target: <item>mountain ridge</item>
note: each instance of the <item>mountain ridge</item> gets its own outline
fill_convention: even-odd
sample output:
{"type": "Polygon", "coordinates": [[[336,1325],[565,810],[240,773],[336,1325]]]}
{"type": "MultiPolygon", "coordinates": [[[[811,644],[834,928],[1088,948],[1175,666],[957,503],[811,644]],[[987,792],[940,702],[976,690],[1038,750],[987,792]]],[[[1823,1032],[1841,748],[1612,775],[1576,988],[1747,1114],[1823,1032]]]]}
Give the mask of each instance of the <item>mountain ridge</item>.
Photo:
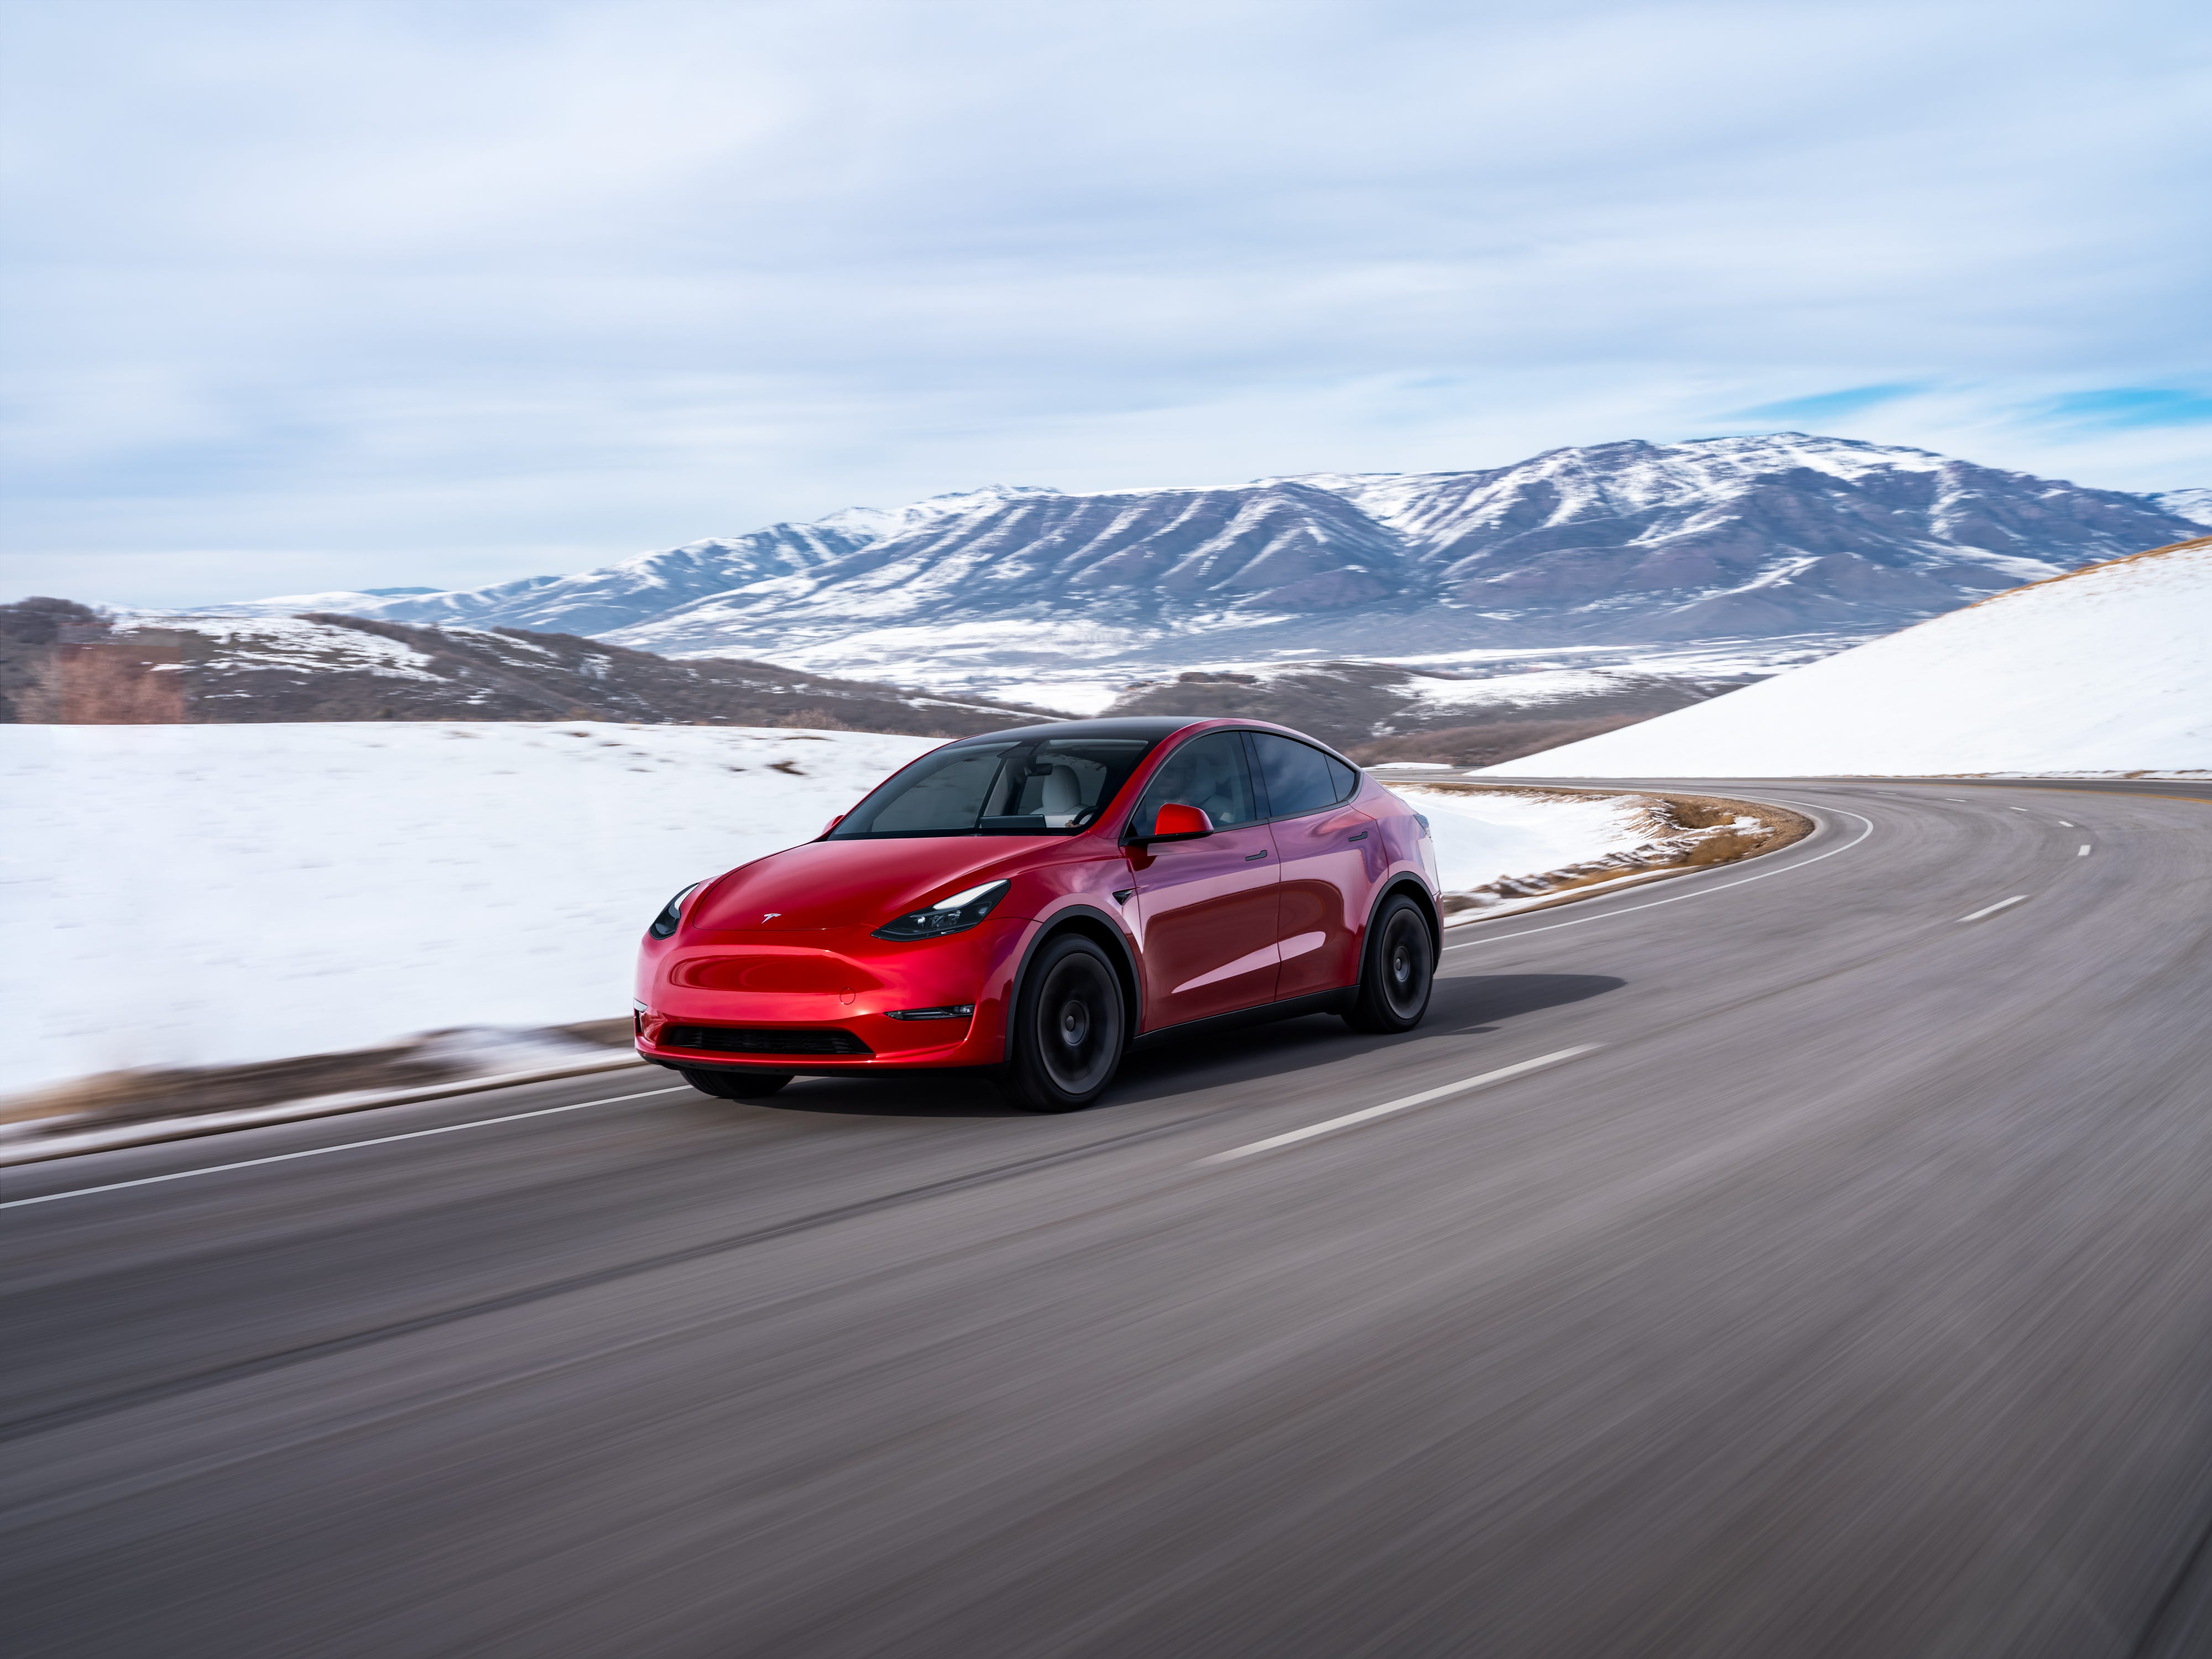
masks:
{"type": "Polygon", "coordinates": [[[428,596],[311,596],[318,606],[401,621],[555,629],[672,656],[746,655],[806,668],[973,687],[1082,668],[1132,674],[1237,658],[1385,657],[1522,647],[1831,636],[1838,646],[1940,614],[2013,586],[2199,532],[2173,507],[2194,501],[2088,489],[1899,447],[1786,432],[1660,446],[1639,440],[1553,450],[1506,466],[1463,471],[1283,475],[1239,484],[1078,492],[999,485],[888,510],[859,509],[651,553],[590,571],[428,596]]]}

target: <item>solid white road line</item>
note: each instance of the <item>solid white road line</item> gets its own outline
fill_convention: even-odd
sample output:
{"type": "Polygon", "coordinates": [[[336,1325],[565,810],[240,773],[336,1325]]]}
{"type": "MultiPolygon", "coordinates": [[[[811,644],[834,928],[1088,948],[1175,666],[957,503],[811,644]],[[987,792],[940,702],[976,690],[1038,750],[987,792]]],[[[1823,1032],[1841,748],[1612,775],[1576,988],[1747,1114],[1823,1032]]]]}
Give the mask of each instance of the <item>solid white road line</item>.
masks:
{"type": "Polygon", "coordinates": [[[2029,896],[2023,895],[2011,896],[1959,919],[1961,923],[1975,921],[2025,901],[2029,896]]]}
{"type": "MultiPolygon", "coordinates": [[[[1863,827],[1860,834],[1844,844],[1798,861],[1730,881],[1644,903],[1607,909],[1591,915],[1506,933],[1487,934],[1443,946],[1444,952],[1492,944],[1563,928],[1609,920],[1619,915],[1709,896],[1776,876],[1790,873],[1861,845],[1874,831],[1872,821],[1854,812],[1823,805],[1821,809],[1856,819],[1863,827]]],[[[1781,805],[1811,805],[1773,797],[1781,805]]]]}
{"type": "Polygon", "coordinates": [[[2092,849],[2090,844],[2082,844],[2078,848],[2077,856],[2086,856],[2090,854],[2092,849]]]}
{"type": "Polygon", "coordinates": [[[1602,1045],[1587,1043],[1362,1109],[1194,1161],[1199,1165],[1223,1164],[1260,1152],[1303,1141],[1467,1091],[1491,1085],[1593,1052],[1602,1045]]]}
{"type": "Polygon", "coordinates": [[[0,1202],[0,1209],[21,1206],[323,1155],[562,1113],[682,1091],[689,1085],[674,1086],[514,1114],[332,1146],[250,1159],[0,1202]]]}

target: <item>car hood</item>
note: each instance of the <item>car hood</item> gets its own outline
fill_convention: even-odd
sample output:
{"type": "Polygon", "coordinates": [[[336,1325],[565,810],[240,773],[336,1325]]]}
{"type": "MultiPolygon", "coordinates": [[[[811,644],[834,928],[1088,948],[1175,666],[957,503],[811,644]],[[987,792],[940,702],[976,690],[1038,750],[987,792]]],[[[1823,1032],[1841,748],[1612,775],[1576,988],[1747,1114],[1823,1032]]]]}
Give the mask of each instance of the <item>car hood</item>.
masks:
{"type": "Polygon", "coordinates": [[[961,837],[815,842],[765,857],[729,872],[713,882],[687,919],[687,928],[699,932],[787,933],[863,926],[872,928],[964,888],[1018,872],[1029,854],[1061,843],[1061,837],[961,837]]]}

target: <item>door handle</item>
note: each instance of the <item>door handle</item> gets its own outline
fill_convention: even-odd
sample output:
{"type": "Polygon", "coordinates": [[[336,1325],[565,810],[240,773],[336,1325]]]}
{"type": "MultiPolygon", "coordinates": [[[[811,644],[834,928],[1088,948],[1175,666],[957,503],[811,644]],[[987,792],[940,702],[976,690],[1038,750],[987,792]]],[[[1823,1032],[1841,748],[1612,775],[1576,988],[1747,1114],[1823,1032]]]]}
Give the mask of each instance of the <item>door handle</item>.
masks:
{"type": "Polygon", "coordinates": [[[1366,839],[1370,833],[1370,830],[1364,830],[1348,837],[1350,842],[1356,842],[1366,839]]]}
{"type": "Polygon", "coordinates": [[[1265,849],[1245,855],[1245,861],[1253,861],[1263,859],[1267,855],[1265,849]]]}

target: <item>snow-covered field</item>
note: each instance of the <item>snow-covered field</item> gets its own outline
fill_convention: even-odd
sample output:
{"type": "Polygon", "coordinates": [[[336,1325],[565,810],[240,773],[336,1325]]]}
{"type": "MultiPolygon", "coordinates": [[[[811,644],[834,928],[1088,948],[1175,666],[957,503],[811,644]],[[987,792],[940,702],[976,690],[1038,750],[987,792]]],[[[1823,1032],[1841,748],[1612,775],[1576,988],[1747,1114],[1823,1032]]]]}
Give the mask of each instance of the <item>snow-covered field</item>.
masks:
{"type": "MultiPolygon", "coordinates": [[[[623,1015],[638,933],[667,896],[690,880],[806,838],[933,739],[845,732],[568,723],[0,726],[0,1095],[127,1066],[231,1063],[356,1048],[461,1025],[536,1027],[623,1015]]],[[[1626,803],[1462,795],[1407,789],[1432,821],[1445,886],[1458,889],[1578,862],[1641,838],[1626,803]]]]}
{"type": "Polygon", "coordinates": [[[2212,769],[2212,545],[2191,544],[2118,560],[2018,589],[1722,696],[1614,732],[1487,769],[1485,776],[1647,777],[2167,771],[2212,769]]]}
{"type": "Polygon", "coordinates": [[[1644,844],[1653,839],[1641,798],[1629,796],[1563,797],[1485,793],[1468,794],[1400,783],[1394,790],[1428,818],[1438,861],[1440,884],[1446,892],[1467,892],[1504,878],[1534,875],[1595,860],[1644,844]]]}
{"type": "Polygon", "coordinates": [[[935,738],[701,726],[368,724],[0,726],[0,1094],[125,1066],[227,1063],[368,1046],[419,1031],[466,1025],[546,1025],[626,1015],[637,935],[669,895],[690,881],[807,837],[935,738]]]}

